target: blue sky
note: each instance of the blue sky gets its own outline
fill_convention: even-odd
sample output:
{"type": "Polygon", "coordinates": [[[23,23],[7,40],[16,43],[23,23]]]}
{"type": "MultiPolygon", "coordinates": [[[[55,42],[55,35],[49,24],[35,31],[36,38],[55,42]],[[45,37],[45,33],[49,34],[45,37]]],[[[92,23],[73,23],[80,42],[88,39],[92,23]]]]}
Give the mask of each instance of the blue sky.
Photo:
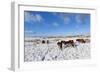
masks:
{"type": "Polygon", "coordinates": [[[90,34],[90,14],[80,13],[69,13],[65,12],[67,13],[55,12],[47,12],[31,11],[24,11],[24,30],[25,36],[64,36],[75,35],[90,34]]]}

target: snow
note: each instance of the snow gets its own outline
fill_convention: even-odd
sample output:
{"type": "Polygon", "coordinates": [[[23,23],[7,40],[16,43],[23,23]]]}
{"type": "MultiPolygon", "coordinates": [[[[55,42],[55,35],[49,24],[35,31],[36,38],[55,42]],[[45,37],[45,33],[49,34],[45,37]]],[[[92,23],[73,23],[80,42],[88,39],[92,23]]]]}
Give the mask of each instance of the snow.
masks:
{"type": "Polygon", "coordinates": [[[54,61],[64,60],[68,60],[83,59],[89,59],[90,57],[90,43],[78,43],[77,46],[73,47],[63,47],[63,50],[59,49],[59,48],[56,43],[57,42],[53,42],[48,44],[44,43],[46,44],[39,43],[41,44],[36,44],[31,42],[29,43],[30,42],[25,42],[24,55],[24,60],[25,62],[38,61],[49,61],[56,60],[54,61]]]}

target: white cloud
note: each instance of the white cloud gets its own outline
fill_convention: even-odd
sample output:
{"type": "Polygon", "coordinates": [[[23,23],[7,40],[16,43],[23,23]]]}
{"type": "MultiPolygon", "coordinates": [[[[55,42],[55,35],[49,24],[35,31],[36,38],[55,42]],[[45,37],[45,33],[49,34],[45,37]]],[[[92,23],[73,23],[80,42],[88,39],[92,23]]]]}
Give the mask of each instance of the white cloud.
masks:
{"type": "Polygon", "coordinates": [[[76,16],[76,21],[77,23],[81,23],[81,18],[80,20],[81,16],[79,15],[76,16]]]}
{"type": "Polygon", "coordinates": [[[54,27],[58,27],[60,25],[56,22],[54,22],[53,25],[54,27]]]}
{"type": "Polygon", "coordinates": [[[42,16],[39,14],[30,14],[29,12],[25,12],[25,21],[27,22],[31,22],[29,21],[34,22],[40,22],[44,20],[42,16]]]}
{"type": "Polygon", "coordinates": [[[64,18],[63,16],[64,23],[67,24],[70,22],[70,18],[66,16],[64,18]]]}
{"type": "Polygon", "coordinates": [[[51,13],[55,16],[58,16],[58,13],[57,12],[53,12],[51,13]]]}
{"type": "Polygon", "coordinates": [[[67,16],[70,15],[66,13],[65,15],[65,13],[61,13],[53,12],[52,14],[58,17],[62,20],[63,20],[64,24],[68,24],[70,22],[70,18],[67,16]]]}
{"type": "Polygon", "coordinates": [[[65,13],[67,14],[63,13],[61,13],[59,17],[63,20],[64,24],[69,24],[70,20],[69,14],[65,13]]]}
{"type": "Polygon", "coordinates": [[[25,30],[24,32],[27,34],[32,34],[34,32],[31,30],[25,30]]]}
{"type": "Polygon", "coordinates": [[[43,19],[41,15],[37,14],[35,15],[36,21],[41,22],[43,19]]]}
{"type": "Polygon", "coordinates": [[[84,15],[77,15],[76,18],[76,22],[77,24],[81,24],[84,23],[84,18],[85,20],[84,15]]]}

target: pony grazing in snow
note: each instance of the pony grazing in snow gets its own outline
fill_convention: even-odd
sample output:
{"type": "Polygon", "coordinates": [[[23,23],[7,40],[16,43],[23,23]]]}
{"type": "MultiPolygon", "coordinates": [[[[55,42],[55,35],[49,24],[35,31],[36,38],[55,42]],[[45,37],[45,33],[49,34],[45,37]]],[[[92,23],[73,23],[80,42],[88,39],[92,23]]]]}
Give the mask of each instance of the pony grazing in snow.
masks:
{"type": "Polygon", "coordinates": [[[62,50],[62,49],[64,46],[62,45],[66,45],[68,47],[74,47],[75,44],[73,40],[67,40],[69,41],[65,41],[57,42],[58,47],[62,50]]]}
{"type": "Polygon", "coordinates": [[[65,45],[67,45],[69,47],[74,47],[75,44],[73,40],[67,40],[69,41],[65,41],[64,44],[65,45]]]}
{"type": "Polygon", "coordinates": [[[58,47],[62,50],[62,42],[57,42],[58,47]]]}
{"type": "Polygon", "coordinates": [[[83,39],[76,39],[77,42],[81,43],[85,43],[87,42],[83,39]]]}

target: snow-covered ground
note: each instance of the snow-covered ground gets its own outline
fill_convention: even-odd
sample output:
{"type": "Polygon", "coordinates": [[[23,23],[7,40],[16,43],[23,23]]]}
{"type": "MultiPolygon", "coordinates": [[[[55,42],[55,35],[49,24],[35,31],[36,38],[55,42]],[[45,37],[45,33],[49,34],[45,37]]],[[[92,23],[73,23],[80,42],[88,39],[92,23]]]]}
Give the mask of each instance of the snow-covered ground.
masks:
{"type": "Polygon", "coordinates": [[[38,61],[45,61],[60,60],[67,60],[82,59],[89,59],[90,57],[90,43],[78,43],[77,46],[73,47],[63,47],[63,50],[59,49],[58,45],[57,47],[57,42],[51,41],[51,43],[47,44],[46,43],[44,44],[40,43],[38,44],[30,42],[25,42],[25,46],[24,51],[25,49],[24,54],[24,60],[25,62],[38,61]]]}

